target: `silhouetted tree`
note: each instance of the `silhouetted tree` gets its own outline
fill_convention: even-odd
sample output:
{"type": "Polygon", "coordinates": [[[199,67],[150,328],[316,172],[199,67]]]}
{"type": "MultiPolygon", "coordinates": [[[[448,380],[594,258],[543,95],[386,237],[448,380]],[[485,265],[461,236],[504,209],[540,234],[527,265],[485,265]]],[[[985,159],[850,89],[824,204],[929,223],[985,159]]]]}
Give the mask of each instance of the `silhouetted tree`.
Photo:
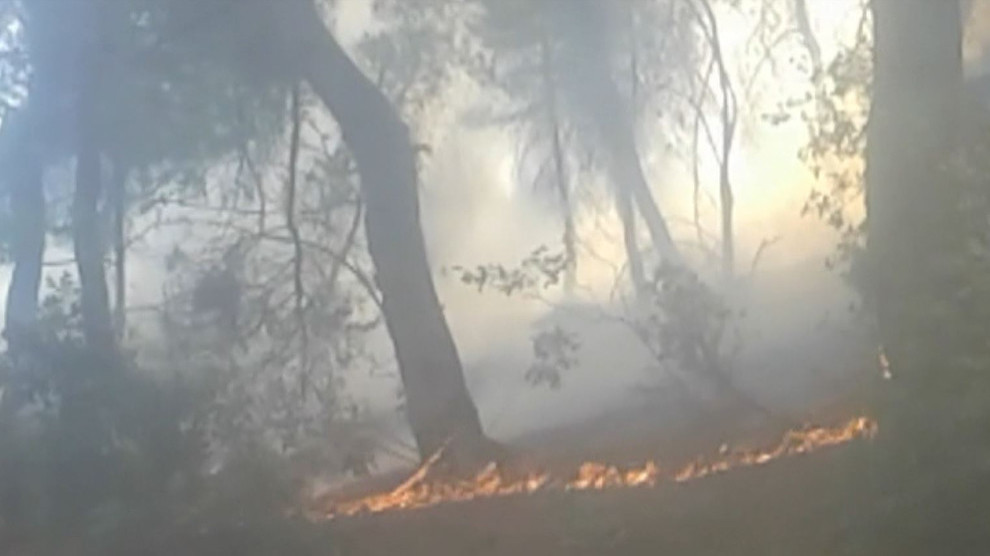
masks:
{"type": "Polygon", "coordinates": [[[924,552],[943,550],[945,540],[965,537],[983,529],[978,516],[948,517],[961,502],[982,496],[972,490],[982,472],[969,463],[987,457],[985,396],[988,353],[985,337],[989,303],[986,293],[987,263],[982,251],[985,224],[973,229],[968,214],[976,209],[985,223],[987,206],[980,200],[986,187],[986,114],[965,101],[962,59],[962,17],[959,1],[874,0],[874,75],[868,131],[866,179],[868,265],[880,336],[893,376],[884,393],[881,469],[876,474],[886,495],[898,497],[893,520],[882,541],[924,552]],[[901,521],[913,524],[906,534],[901,521]]]}
{"type": "Polygon", "coordinates": [[[296,0],[278,4],[273,13],[261,14],[278,22],[275,35],[286,59],[281,62],[297,70],[332,113],[340,128],[342,138],[355,160],[366,207],[365,220],[368,249],[375,266],[375,280],[382,293],[385,322],[393,343],[405,391],[407,413],[421,456],[426,458],[449,444],[454,459],[483,457],[487,445],[476,408],[467,389],[460,360],[436,293],[421,228],[417,183],[417,161],[408,128],[383,92],[357,67],[323,24],[318,10],[310,0],[296,0]]]}

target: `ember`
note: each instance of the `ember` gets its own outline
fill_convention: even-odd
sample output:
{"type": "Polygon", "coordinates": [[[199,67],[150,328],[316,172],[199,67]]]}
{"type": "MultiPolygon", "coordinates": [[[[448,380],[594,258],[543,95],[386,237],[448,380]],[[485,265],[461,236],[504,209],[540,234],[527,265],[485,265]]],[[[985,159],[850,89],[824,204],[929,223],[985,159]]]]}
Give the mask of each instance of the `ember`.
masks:
{"type": "Polygon", "coordinates": [[[439,454],[429,460],[405,482],[391,492],[369,496],[361,499],[334,503],[324,516],[329,518],[424,508],[442,504],[555,490],[562,491],[577,491],[619,488],[653,487],[664,481],[687,482],[739,468],[758,466],[788,456],[811,453],[823,449],[847,443],[860,438],[870,438],[876,433],[877,424],[869,418],[859,417],[837,427],[815,427],[787,432],[777,445],[761,450],[733,450],[724,444],[715,458],[699,458],[677,469],[664,470],[658,463],[650,461],[637,467],[626,468],[594,462],[583,463],[572,476],[557,476],[549,472],[534,472],[521,479],[511,479],[503,476],[495,464],[490,464],[473,478],[465,480],[429,480],[429,471],[439,458],[439,454]]]}

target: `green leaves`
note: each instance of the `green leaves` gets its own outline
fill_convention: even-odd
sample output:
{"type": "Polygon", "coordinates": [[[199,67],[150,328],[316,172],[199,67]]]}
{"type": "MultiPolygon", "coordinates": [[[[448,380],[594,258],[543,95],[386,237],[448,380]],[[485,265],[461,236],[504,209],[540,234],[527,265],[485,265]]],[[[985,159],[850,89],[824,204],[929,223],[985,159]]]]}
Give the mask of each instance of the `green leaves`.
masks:
{"type": "Polygon", "coordinates": [[[506,296],[510,297],[518,293],[531,296],[538,296],[541,291],[559,284],[568,262],[564,253],[550,253],[546,246],[540,246],[527,256],[518,267],[510,268],[497,264],[477,265],[473,270],[457,265],[450,268],[458,275],[462,283],[476,288],[480,294],[486,289],[492,289],[506,296]]]}
{"type": "Polygon", "coordinates": [[[563,374],[578,365],[577,353],[580,348],[580,343],[577,336],[556,325],[551,329],[538,332],[532,338],[534,361],[527,370],[525,376],[526,381],[535,387],[544,385],[552,389],[558,389],[562,385],[563,374]]]}

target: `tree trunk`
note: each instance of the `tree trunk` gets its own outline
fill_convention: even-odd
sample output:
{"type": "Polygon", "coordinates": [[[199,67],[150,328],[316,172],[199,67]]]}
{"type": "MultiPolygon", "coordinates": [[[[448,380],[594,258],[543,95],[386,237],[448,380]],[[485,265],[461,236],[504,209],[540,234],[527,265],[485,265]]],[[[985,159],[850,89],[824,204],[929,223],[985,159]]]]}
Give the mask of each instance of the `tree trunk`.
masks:
{"type": "Polygon", "coordinates": [[[571,201],[571,185],[563,148],[562,132],[558,102],[558,92],[555,78],[556,70],[552,47],[546,29],[542,29],[541,34],[541,69],[545,100],[547,104],[547,123],[551,136],[552,155],[554,164],[554,182],[558,191],[564,227],[563,240],[567,262],[564,275],[564,290],[566,295],[572,295],[576,284],[577,260],[577,237],[574,216],[574,208],[571,201]]]}
{"type": "Polygon", "coordinates": [[[89,346],[101,354],[114,353],[116,345],[113,322],[110,309],[104,260],[105,252],[101,236],[98,208],[103,188],[103,177],[100,145],[97,130],[97,111],[99,95],[97,90],[99,62],[98,57],[98,33],[94,33],[84,44],[80,53],[80,78],[76,105],[77,130],[75,188],[72,215],[74,252],[80,284],[81,308],[84,335],[89,346]]]}
{"type": "Polygon", "coordinates": [[[823,78],[823,64],[821,50],[819,43],[815,35],[808,10],[807,4],[807,0],[794,0],[794,13],[797,29],[802,38],[805,48],[808,52],[811,63],[812,74],[812,78],[816,83],[823,78]]]}
{"type": "Polygon", "coordinates": [[[894,553],[899,545],[915,553],[936,553],[946,550],[945,539],[958,539],[985,529],[985,523],[973,524],[979,518],[945,507],[958,492],[954,492],[945,479],[968,476],[966,491],[980,480],[968,472],[985,456],[986,411],[963,411],[971,392],[985,390],[984,368],[977,372],[959,363],[967,354],[958,341],[974,323],[966,321],[972,308],[960,306],[961,285],[967,281],[967,243],[960,210],[961,180],[945,169],[957,146],[962,122],[959,116],[963,78],[961,55],[962,27],[959,0],[874,0],[874,77],[872,107],[868,129],[867,167],[868,255],[880,335],[893,375],[880,408],[881,427],[874,481],[887,502],[896,507],[890,522],[881,523],[879,532],[866,533],[888,543],[882,553],[894,553]],[[936,483],[943,487],[937,493],[927,490],[936,483]]]}
{"type": "Polygon", "coordinates": [[[114,327],[117,341],[122,341],[126,333],[127,319],[126,273],[127,267],[126,227],[127,209],[127,184],[129,171],[126,166],[117,160],[113,165],[112,196],[113,222],[114,280],[114,327]]]}
{"type": "Polygon", "coordinates": [[[45,220],[46,206],[43,188],[43,166],[40,156],[31,139],[32,134],[31,113],[25,109],[12,113],[4,123],[1,133],[4,179],[8,189],[12,223],[11,251],[13,270],[7,293],[5,315],[4,332],[10,351],[17,351],[19,340],[37,332],[38,300],[42,277],[43,258],[45,249],[45,220]]]}
{"type": "Polygon", "coordinates": [[[615,188],[617,201],[621,202],[621,195],[629,196],[643,218],[651,237],[654,249],[661,260],[679,265],[683,262],[681,254],[674,243],[665,219],[659,209],[645,175],[636,143],[635,132],[631,117],[613,76],[611,65],[611,49],[600,28],[604,19],[601,5],[590,0],[575,2],[559,0],[554,6],[554,17],[567,19],[569,26],[564,28],[561,33],[567,46],[571,77],[566,88],[579,109],[586,114],[598,140],[597,144],[605,151],[608,173],[615,188]]]}
{"type": "Polygon", "coordinates": [[[639,246],[636,216],[631,196],[626,188],[615,191],[616,206],[623,230],[623,240],[626,253],[629,276],[634,289],[634,294],[638,298],[646,293],[648,288],[648,283],[639,246]]]}
{"type": "Polygon", "coordinates": [[[81,293],[81,310],[84,335],[89,346],[100,351],[112,350],[115,345],[113,321],[109,307],[106,275],[104,265],[104,251],[101,239],[98,211],[98,204],[102,188],[99,150],[88,134],[81,134],[82,139],[77,156],[75,190],[72,215],[73,221],[73,242],[81,293]]]}
{"type": "Polygon", "coordinates": [[[611,173],[621,188],[626,190],[625,194],[631,195],[646,225],[653,243],[653,247],[662,261],[677,265],[683,265],[682,256],[673,240],[665,219],[659,209],[645,176],[633,135],[632,129],[629,125],[611,144],[613,149],[610,155],[611,173]]]}
{"type": "Polygon", "coordinates": [[[961,99],[963,78],[961,55],[961,18],[958,0],[874,0],[875,72],[871,115],[868,128],[867,201],[870,262],[874,278],[874,293],[885,350],[894,368],[903,371],[930,368],[926,359],[937,355],[916,342],[932,317],[925,302],[948,291],[945,257],[960,254],[961,238],[957,223],[960,191],[941,169],[952,151],[959,121],[955,110],[961,99]]]}
{"type": "Polygon", "coordinates": [[[434,286],[420,223],[416,161],[407,127],[385,95],[358,68],[325,27],[311,0],[279,3],[275,15],[282,26],[278,31],[290,59],[333,115],[358,168],[366,210],[365,223],[369,251],[376,270],[376,280],[383,296],[383,311],[405,389],[406,410],[421,457],[425,459],[447,445],[459,448],[446,453],[472,457],[472,452],[486,447],[479,415],[466,386],[461,363],[434,286]]]}
{"type": "Polygon", "coordinates": [[[717,18],[709,0],[703,0],[701,4],[707,24],[708,36],[714,62],[719,74],[720,116],[722,142],[718,155],[719,167],[719,180],[723,276],[728,282],[733,277],[735,270],[734,196],[731,178],[731,162],[737,124],[737,99],[725,62],[720,32],[717,18]]]}

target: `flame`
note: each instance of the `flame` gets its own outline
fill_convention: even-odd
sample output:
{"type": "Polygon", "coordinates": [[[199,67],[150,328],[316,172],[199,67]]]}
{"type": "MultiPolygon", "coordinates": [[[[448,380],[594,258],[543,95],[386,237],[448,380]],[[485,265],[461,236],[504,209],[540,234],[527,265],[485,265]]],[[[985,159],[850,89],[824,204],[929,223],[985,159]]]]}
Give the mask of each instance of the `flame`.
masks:
{"type": "Polygon", "coordinates": [[[858,417],[836,427],[809,427],[787,432],[777,445],[761,450],[732,450],[726,445],[721,445],[718,456],[711,458],[700,457],[679,468],[666,469],[651,460],[642,465],[623,469],[617,466],[596,462],[582,463],[573,475],[568,477],[557,476],[547,471],[532,472],[521,478],[507,478],[493,462],[472,478],[464,480],[429,480],[430,471],[440,458],[440,451],[431,458],[405,482],[390,492],[378,494],[355,500],[335,502],[323,516],[329,518],[381,513],[386,511],[420,509],[443,504],[548,491],[580,491],[619,488],[654,487],[665,481],[683,483],[736,469],[763,465],[784,457],[810,453],[863,438],[872,438],[877,430],[877,422],[865,417],[858,417]]]}

